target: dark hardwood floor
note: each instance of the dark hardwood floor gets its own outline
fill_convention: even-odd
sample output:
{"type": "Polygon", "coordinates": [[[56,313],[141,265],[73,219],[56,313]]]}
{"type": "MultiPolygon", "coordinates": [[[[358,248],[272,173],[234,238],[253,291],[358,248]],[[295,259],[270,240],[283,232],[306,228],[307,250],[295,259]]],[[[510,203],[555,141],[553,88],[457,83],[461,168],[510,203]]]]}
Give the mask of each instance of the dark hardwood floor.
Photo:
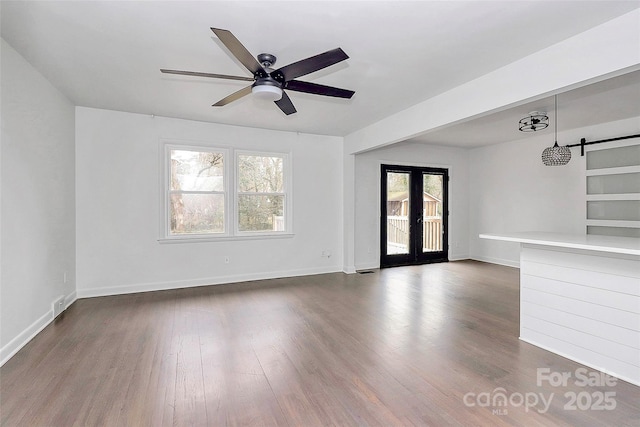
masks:
{"type": "Polygon", "coordinates": [[[0,419],[3,426],[54,426],[271,425],[294,426],[409,425],[640,426],[640,388],[619,380],[614,386],[578,386],[572,378],[566,386],[537,385],[537,368],[548,368],[551,373],[575,372],[581,365],[518,340],[518,269],[470,261],[389,269],[356,275],[332,274],[79,300],[0,369],[0,419]],[[599,393],[613,392],[614,410],[596,409],[599,393]],[[492,401],[501,391],[507,399],[506,407],[492,401]],[[567,409],[573,392],[582,408],[567,409]],[[541,400],[534,406],[534,396],[550,401],[548,408],[541,400]],[[528,409],[522,403],[522,398],[532,403],[528,409]]]}

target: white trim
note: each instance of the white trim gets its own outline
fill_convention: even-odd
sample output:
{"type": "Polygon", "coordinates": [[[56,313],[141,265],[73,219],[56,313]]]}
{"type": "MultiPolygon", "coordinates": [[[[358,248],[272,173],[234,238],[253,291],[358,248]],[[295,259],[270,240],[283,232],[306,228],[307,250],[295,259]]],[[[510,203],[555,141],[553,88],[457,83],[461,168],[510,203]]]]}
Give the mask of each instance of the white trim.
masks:
{"type": "Polygon", "coordinates": [[[627,193],[623,194],[587,194],[586,199],[588,201],[593,201],[628,200],[640,200],[640,193],[627,193]]]}
{"type": "Polygon", "coordinates": [[[520,268],[520,264],[519,260],[517,261],[508,260],[508,259],[488,257],[484,256],[472,255],[467,259],[495,264],[516,268],[520,268]]]}
{"type": "MultiPolygon", "coordinates": [[[[27,344],[54,320],[53,315],[53,310],[49,310],[0,349],[0,366],[2,366],[27,344]]],[[[65,297],[65,310],[77,300],[76,291],[75,291],[65,297]]]]}
{"type": "Polygon", "coordinates": [[[640,172],[640,166],[624,166],[620,167],[616,167],[596,169],[587,169],[585,172],[587,176],[595,176],[612,175],[623,174],[636,173],[640,172]]]}
{"type": "Polygon", "coordinates": [[[165,282],[142,283],[116,286],[91,288],[78,290],[78,299],[114,295],[119,295],[143,292],[147,292],[206,286],[272,279],[342,272],[341,266],[335,265],[331,266],[310,268],[305,269],[255,273],[222,276],[165,282]]]}
{"type": "Polygon", "coordinates": [[[261,240],[266,238],[273,239],[283,238],[281,239],[292,238],[296,235],[292,233],[280,232],[254,232],[255,234],[248,232],[244,232],[247,233],[240,236],[224,236],[206,235],[200,234],[187,237],[179,236],[173,236],[166,238],[161,238],[157,241],[162,244],[193,243],[240,241],[251,240],[261,240]]]}
{"type": "Polygon", "coordinates": [[[342,268],[342,272],[346,274],[354,274],[357,272],[355,266],[345,266],[342,268]]]}
{"type": "Polygon", "coordinates": [[[159,138],[159,155],[160,221],[157,241],[162,244],[169,243],[190,243],[289,238],[293,237],[293,175],[291,157],[291,152],[282,151],[278,152],[243,150],[237,150],[228,146],[202,141],[188,141],[159,138]],[[217,194],[224,194],[225,199],[224,220],[224,232],[214,233],[172,235],[170,231],[169,216],[170,158],[170,150],[180,150],[202,152],[215,152],[222,153],[224,157],[223,175],[224,183],[224,191],[198,192],[191,193],[217,194]],[[264,193],[283,195],[284,199],[285,230],[280,232],[268,231],[248,231],[242,232],[238,230],[237,188],[238,182],[238,156],[243,154],[257,156],[279,157],[283,159],[284,176],[283,193],[264,193]]]}
{"type": "Polygon", "coordinates": [[[356,272],[364,270],[379,269],[380,267],[380,263],[378,262],[367,262],[369,263],[356,264],[354,268],[354,272],[356,272]]]}
{"type": "Polygon", "coordinates": [[[588,226],[600,226],[613,227],[636,228],[640,228],[640,221],[611,220],[607,220],[587,219],[585,224],[588,226]]]}
{"type": "MultiPolygon", "coordinates": [[[[230,236],[229,220],[230,202],[229,197],[230,174],[229,169],[233,164],[230,160],[233,154],[229,148],[211,145],[203,142],[201,145],[193,145],[193,142],[180,141],[176,140],[166,140],[160,139],[161,149],[161,164],[159,172],[160,177],[161,201],[161,221],[160,226],[159,241],[168,240],[176,238],[184,241],[188,241],[192,239],[198,239],[200,235],[172,235],[170,230],[169,215],[169,201],[171,170],[170,152],[173,150],[220,153],[223,155],[223,191],[218,191],[202,192],[198,191],[192,193],[209,194],[224,194],[224,208],[223,212],[224,220],[224,232],[212,233],[215,237],[220,238],[224,236],[230,236]]],[[[180,191],[182,193],[190,193],[188,192],[180,191]]]]}

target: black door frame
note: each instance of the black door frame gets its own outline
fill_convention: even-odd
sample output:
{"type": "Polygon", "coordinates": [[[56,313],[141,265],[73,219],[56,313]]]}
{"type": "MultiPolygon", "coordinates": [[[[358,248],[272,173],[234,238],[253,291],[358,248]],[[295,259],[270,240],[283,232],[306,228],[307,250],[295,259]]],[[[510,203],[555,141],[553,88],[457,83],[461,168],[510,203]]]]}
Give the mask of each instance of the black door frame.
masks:
{"type": "Polygon", "coordinates": [[[449,188],[449,171],[445,168],[425,167],[381,164],[380,240],[380,268],[408,265],[415,265],[439,262],[448,262],[448,229],[449,203],[448,198],[449,188]],[[409,254],[399,254],[387,255],[387,172],[410,173],[409,191],[410,195],[409,211],[409,225],[410,231],[409,254]],[[423,235],[422,218],[423,211],[422,200],[422,177],[423,173],[443,176],[443,209],[442,216],[443,232],[442,251],[436,252],[422,252],[423,235]],[[421,203],[414,203],[417,199],[421,203]]]}

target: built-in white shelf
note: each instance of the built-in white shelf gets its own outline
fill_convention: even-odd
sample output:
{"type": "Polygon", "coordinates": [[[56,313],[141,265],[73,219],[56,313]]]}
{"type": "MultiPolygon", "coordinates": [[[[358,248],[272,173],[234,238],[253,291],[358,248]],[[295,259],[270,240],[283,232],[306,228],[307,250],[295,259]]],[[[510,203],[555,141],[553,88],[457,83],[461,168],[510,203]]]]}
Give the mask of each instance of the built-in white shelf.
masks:
{"type": "Polygon", "coordinates": [[[594,169],[586,170],[586,176],[592,176],[597,175],[599,176],[604,175],[625,174],[632,173],[636,173],[640,172],[640,166],[626,166],[624,167],[616,167],[608,168],[594,169]]]}
{"type": "Polygon", "coordinates": [[[589,226],[615,227],[634,228],[640,228],[640,221],[634,221],[612,220],[606,220],[588,219],[586,221],[586,225],[589,226]]]}
{"type": "Polygon", "coordinates": [[[587,192],[586,197],[586,232],[591,235],[601,234],[615,236],[639,236],[640,222],[640,138],[634,138],[603,146],[588,146],[585,175],[587,192]]]}
{"type": "Polygon", "coordinates": [[[588,194],[586,200],[589,201],[598,201],[621,200],[640,200],[640,193],[626,193],[622,194],[588,194]]]}

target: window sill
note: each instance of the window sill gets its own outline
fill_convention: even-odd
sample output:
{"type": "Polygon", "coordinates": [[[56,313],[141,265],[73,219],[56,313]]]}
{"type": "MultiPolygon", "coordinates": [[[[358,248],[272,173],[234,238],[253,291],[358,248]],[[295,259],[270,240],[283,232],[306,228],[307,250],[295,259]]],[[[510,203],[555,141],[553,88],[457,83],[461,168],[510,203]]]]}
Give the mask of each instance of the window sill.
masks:
{"type": "Polygon", "coordinates": [[[243,241],[248,240],[260,240],[281,239],[294,238],[294,233],[279,233],[275,234],[261,233],[260,234],[248,235],[222,236],[185,236],[167,237],[159,238],[158,241],[161,244],[197,243],[214,242],[243,241]]]}

